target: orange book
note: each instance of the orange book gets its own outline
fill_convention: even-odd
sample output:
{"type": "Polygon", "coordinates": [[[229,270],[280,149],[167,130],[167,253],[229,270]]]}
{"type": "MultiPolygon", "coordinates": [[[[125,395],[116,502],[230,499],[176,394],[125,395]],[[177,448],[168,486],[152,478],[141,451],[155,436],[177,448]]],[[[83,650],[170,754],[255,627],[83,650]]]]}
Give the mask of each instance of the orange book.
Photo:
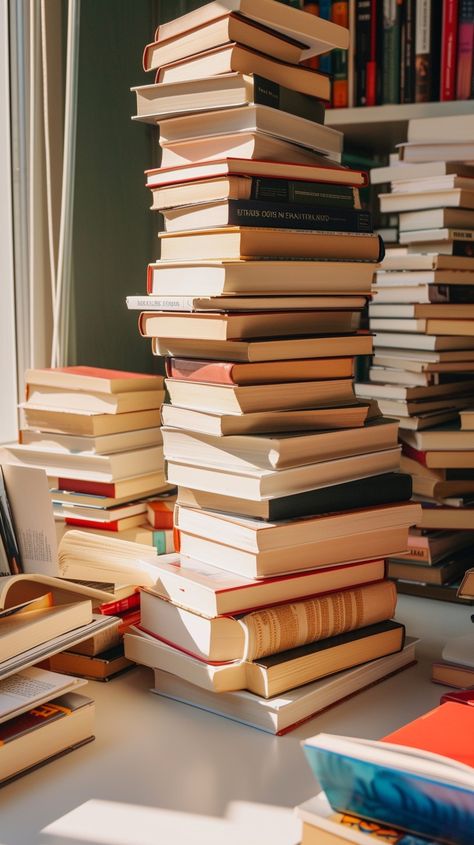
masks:
{"type": "Polygon", "coordinates": [[[474,707],[466,706],[456,702],[446,702],[383,738],[384,742],[416,748],[446,757],[467,765],[474,767],[474,744],[472,740],[474,733],[474,707]]]}
{"type": "Polygon", "coordinates": [[[157,529],[173,529],[173,518],[176,495],[165,500],[157,500],[149,502],[147,508],[147,519],[152,528],[157,529]]]}

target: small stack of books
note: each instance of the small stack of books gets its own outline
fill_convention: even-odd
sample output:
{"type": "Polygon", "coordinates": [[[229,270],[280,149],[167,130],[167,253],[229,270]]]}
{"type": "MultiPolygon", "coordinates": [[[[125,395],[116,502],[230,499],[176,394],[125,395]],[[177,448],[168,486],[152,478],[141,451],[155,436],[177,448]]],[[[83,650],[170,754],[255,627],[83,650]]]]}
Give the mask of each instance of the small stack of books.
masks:
{"type": "Polygon", "coordinates": [[[361,399],[376,399],[383,413],[399,419],[402,448],[401,468],[412,475],[414,495],[423,503],[422,519],[410,536],[410,557],[390,563],[390,575],[400,579],[400,590],[456,601],[458,580],[472,561],[474,533],[474,412],[470,409],[474,404],[474,260],[472,249],[474,234],[474,169],[469,145],[474,123],[471,117],[410,120],[407,143],[400,145],[398,160],[371,173],[374,183],[391,182],[391,192],[380,196],[382,210],[399,214],[400,248],[391,250],[375,274],[374,297],[369,307],[370,327],[375,333],[375,352],[367,383],[358,384],[355,391],[361,399]]]}
{"type": "MultiPolygon", "coordinates": [[[[29,370],[26,374],[26,398],[21,406],[22,422],[18,444],[8,444],[8,459],[12,462],[44,468],[50,478],[51,496],[56,519],[66,527],[93,529],[134,539],[136,528],[147,522],[148,501],[171,490],[165,480],[159,410],[164,394],[162,377],[158,376],[79,366],[62,368],[29,370]]],[[[166,547],[167,537],[158,536],[163,551],[171,551],[173,546],[166,547]]],[[[153,532],[149,530],[150,543],[154,542],[153,532]]]]}
{"type": "MultiPolygon", "coordinates": [[[[420,506],[409,502],[410,480],[399,473],[398,425],[353,396],[353,356],[371,349],[371,337],[357,328],[381,245],[359,203],[358,187],[366,176],[338,165],[343,136],[315,122],[289,113],[293,103],[306,102],[307,114],[323,116],[321,73],[296,65],[301,57],[287,58],[283,74],[276,73],[283,56],[269,45],[297,35],[315,54],[315,33],[324,34],[326,50],[348,40],[337,26],[268,0],[240,13],[238,34],[255,28],[250,19],[257,9],[266,13],[258,53],[239,43],[217,43],[212,54],[192,55],[201,45],[188,27],[213,13],[214,3],[158,29],[156,42],[145,50],[145,62],[158,69],[158,82],[147,90],[154,104],[146,119],[159,124],[164,166],[147,174],[165,223],[160,261],[150,267],[148,296],[129,300],[130,307],[147,308],[139,316],[140,333],[152,339],[154,353],[166,356],[168,401],[162,408],[162,430],[168,482],[179,486],[175,522],[180,534],[181,557],[155,586],[142,591],[140,626],[125,638],[127,656],[156,669],[156,691],[277,732],[290,727],[263,703],[288,690],[295,703],[299,687],[342,672],[343,676],[328,695],[329,703],[371,682],[373,661],[380,661],[378,678],[413,660],[413,648],[404,649],[404,627],[393,621],[395,588],[386,580],[383,557],[407,549],[408,527],[419,519],[420,506]],[[255,98],[265,71],[273,105],[247,104],[238,99],[210,112],[227,94],[230,79],[255,98]],[[198,99],[204,81],[217,99],[198,99]],[[163,120],[169,108],[179,109],[187,114],[163,120]],[[170,106],[162,101],[178,83],[170,106]],[[220,74],[241,71],[245,79],[220,74]],[[219,583],[229,603],[220,603],[219,583]]],[[[299,719],[321,708],[321,688],[300,704],[299,719]]],[[[233,16],[226,16],[215,29],[226,40],[233,16]]]]}
{"type": "Polygon", "coordinates": [[[75,691],[85,684],[84,680],[50,672],[42,664],[65,648],[81,649],[81,644],[93,639],[107,636],[116,621],[94,612],[95,606],[107,596],[103,591],[80,584],[67,583],[59,579],[42,575],[19,574],[0,578],[0,785],[30,769],[94,739],[94,701],[75,691]]]}
{"type": "Polygon", "coordinates": [[[378,741],[324,734],[319,734],[302,742],[309,765],[324,791],[297,808],[297,813],[302,822],[302,845],[358,843],[356,845],[370,845],[375,842],[389,842],[395,845],[471,845],[474,819],[474,758],[472,745],[469,741],[474,729],[474,708],[461,703],[446,702],[378,741]]]}

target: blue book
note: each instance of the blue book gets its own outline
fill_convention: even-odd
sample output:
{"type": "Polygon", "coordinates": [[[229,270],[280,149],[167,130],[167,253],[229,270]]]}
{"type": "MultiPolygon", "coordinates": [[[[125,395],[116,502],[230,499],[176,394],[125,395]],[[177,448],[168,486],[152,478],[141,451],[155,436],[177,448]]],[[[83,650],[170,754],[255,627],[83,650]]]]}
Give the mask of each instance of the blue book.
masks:
{"type": "Polygon", "coordinates": [[[331,805],[338,812],[348,812],[372,821],[395,826],[417,836],[431,837],[438,841],[452,845],[472,845],[474,828],[474,770],[469,766],[427,751],[381,742],[324,734],[320,734],[305,741],[303,747],[312,770],[324,790],[331,805]]]}

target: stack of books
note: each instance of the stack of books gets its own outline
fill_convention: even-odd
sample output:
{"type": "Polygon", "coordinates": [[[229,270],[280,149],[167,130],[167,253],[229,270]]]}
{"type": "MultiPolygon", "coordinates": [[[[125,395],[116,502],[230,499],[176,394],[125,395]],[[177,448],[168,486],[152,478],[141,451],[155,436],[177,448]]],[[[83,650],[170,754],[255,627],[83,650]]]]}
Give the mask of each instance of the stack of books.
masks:
{"type": "Polygon", "coordinates": [[[81,644],[95,638],[107,637],[116,620],[95,613],[94,609],[107,595],[101,590],[80,584],[66,583],[60,579],[41,575],[18,574],[0,578],[0,785],[30,769],[94,739],[94,701],[76,690],[86,684],[84,680],[49,671],[43,663],[67,647],[80,650],[81,644]]]}
{"type": "MultiPolygon", "coordinates": [[[[146,524],[149,501],[172,490],[165,480],[159,409],[164,397],[163,378],[158,376],[78,366],[61,368],[28,370],[26,374],[26,397],[21,406],[22,421],[18,444],[10,444],[7,449],[7,459],[15,463],[43,468],[50,479],[51,499],[60,529],[72,527],[96,530],[135,539],[136,531],[146,524]]],[[[163,552],[173,550],[172,537],[146,529],[148,542],[160,544],[163,552]]]]}
{"type": "Polygon", "coordinates": [[[319,734],[303,742],[303,746],[309,765],[324,791],[297,808],[297,813],[302,822],[302,845],[316,845],[320,843],[370,845],[375,842],[389,842],[395,845],[471,845],[474,816],[474,756],[469,738],[474,730],[474,709],[462,703],[446,702],[378,741],[324,734],[319,734]]]}
{"type": "Polygon", "coordinates": [[[391,182],[391,193],[380,195],[381,210],[399,214],[400,247],[391,250],[376,273],[372,301],[369,307],[370,327],[375,333],[375,351],[368,382],[356,385],[356,393],[362,400],[376,399],[382,412],[399,420],[403,470],[412,474],[414,494],[423,504],[422,518],[410,539],[410,557],[390,563],[390,574],[400,579],[401,590],[456,601],[458,580],[472,560],[474,519],[474,259],[472,251],[474,235],[474,168],[468,140],[474,126],[472,118],[411,119],[408,129],[408,142],[399,146],[398,159],[372,173],[375,183],[391,182]]]}
{"type": "MultiPolygon", "coordinates": [[[[162,258],[150,268],[148,297],[139,319],[141,334],[152,339],[154,353],[166,356],[168,401],[162,408],[162,431],[168,481],[179,486],[175,522],[180,534],[181,556],[152,588],[142,591],[140,626],[126,637],[126,655],[156,669],[156,691],[276,731],[282,730],[274,697],[285,691],[297,714],[298,687],[343,672],[329,703],[369,683],[374,660],[383,675],[413,660],[413,648],[404,649],[404,627],[393,621],[395,590],[385,577],[384,557],[407,549],[408,527],[419,519],[419,505],[410,503],[411,481],[399,473],[398,423],[384,419],[353,395],[353,356],[371,349],[371,337],[357,329],[381,246],[365,213],[357,209],[362,174],[337,166],[343,136],[311,122],[307,134],[290,134],[285,98],[277,108],[236,104],[230,109],[211,112],[196,97],[195,80],[224,67],[190,55],[159,70],[159,83],[152,88],[155,102],[168,82],[168,68],[178,68],[188,112],[200,107],[205,112],[163,121],[155,108],[165,165],[147,176],[159,188],[155,205],[163,211],[167,231],[161,236],[162,258]],[[274,700],[273,714],[262,702],[274,700]]],[[[302,41],[322,22],[297,11],[268,1],[265,24],[275,39],[299,31],[302,41]],[[294,25],[282,31],[280,14],[294,25]]],[[[317,89],[302,83],[319,73],[287,62],[283,80],[303,97],[317,89]]],[[[236,44],[215,51],[246,54],[247,83],[254,92],[262,56],[236,44]]],[[[304,718],[323,706],[315,691],[301,705],[298,718],[304,718]]],[[[190,16],[170,24],[178,50],[190,16]]],[[[339,28],[326,23],[326,49],[339,38],[339,28]]],[[[210,77],[214,91],[225,92],[228,76],[210,77]]],[[[320,102],[308,98],[320,115],[320,102]]],[[[264,56],[268,75],[273,61],[264,56]]]]}

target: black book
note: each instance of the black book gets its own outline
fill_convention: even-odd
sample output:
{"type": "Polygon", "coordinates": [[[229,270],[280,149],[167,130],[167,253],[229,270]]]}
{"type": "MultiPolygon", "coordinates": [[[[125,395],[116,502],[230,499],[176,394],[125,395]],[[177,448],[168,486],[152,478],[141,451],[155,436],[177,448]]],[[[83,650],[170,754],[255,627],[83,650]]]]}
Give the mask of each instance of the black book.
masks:
{"type": "Polygon", "coordinates": [[[334,207],[354,208],[355,199],[358,195],[358,189],[348,185],[341,185],[321,182],[253,177],[251,183],[250,200],[274,202],[279,203],[295,203],[318,206],[334,207]]]}
{"type": "Polygon", "coordinates": [[[178,495],[178,503],[208,509],[232,512],[237,515],[254,517],[273,522],[301,518],[307,516],[354,509],[355,505],[359,508],[363,508],[406,501],[412,497],[412,480],[410,475],[399,473],[387,473],[360,479],[314,490],[256,502],[233,498],[230,490],[229,497],[194,490],[189,495],[180,487],[178,495]]]}
{"type": "Polygon", "coordinates": [[[414,102],[415,96],[415,44],[416,0],[404,0],[401,9],[401,41],[400,64],[400,100],[401,104],[414,102]]]}
{"type": "Polygon", "coordinates": [[[396,585],[398,593],[436,600],[456,603],[470,606],[474,605],[474,599],[459,597],[457,592],[460,582],[458,581],[451,583],[439,585],[440,584],[430,584],[397,580],[396,585]]]}
{"type": "Polygon", "coordinates": [[[253,79],[253,103],[275,108],[320,124],[324,124],[325,114],[325,104],[313,97],[288,88],[254,74],[253,79]]]}

